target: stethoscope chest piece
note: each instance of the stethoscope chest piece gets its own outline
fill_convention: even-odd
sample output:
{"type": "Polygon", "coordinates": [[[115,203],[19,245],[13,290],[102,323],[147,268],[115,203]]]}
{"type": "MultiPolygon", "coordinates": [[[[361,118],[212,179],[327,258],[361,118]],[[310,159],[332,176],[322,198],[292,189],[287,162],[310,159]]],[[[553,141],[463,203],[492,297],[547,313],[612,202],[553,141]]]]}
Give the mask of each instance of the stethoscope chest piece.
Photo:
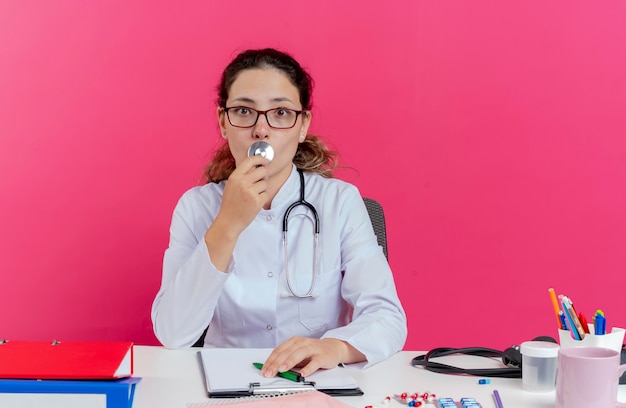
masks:
{"type": "Polygon", "coordinates": [[[252,144],[249,148],[247,154],[249,156],[260,156],[265,158],[271,162],[274,156],[274,151],[272,147],[269,143],[263,141],[259,141],[252,144]]]}

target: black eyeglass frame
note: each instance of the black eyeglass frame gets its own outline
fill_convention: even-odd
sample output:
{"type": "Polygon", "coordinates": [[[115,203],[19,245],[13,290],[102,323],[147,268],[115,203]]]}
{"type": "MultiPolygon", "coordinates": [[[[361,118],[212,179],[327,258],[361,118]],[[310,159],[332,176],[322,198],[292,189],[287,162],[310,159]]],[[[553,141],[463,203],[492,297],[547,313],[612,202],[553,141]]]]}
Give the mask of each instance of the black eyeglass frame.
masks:
{"type": "Polygon", "coordinates": [[[255,126],[261,114],[265,116],[266,121],[269,126],[274,129],[290,129],[294,127],[297,122],[298,116],[308,111],[305,109],[297,110],[286,108],[275,108],[263,111],[257,110],[256,109],[244,106],[234,106],[230,107],[221,107],[221,110],[225,112],[229,122],[233,127],[242,128],[251,128],[255,126]],[[292,125],[288,127],[276,127],[271,125],[266,113],[277,110],[284,110],[294,112],[297,114],[292,125]],[[239,108],[244,108],[257,113],[254,123],[248,126],[239,126],[233,124],[229,115],[229,110],[239,108]]]}

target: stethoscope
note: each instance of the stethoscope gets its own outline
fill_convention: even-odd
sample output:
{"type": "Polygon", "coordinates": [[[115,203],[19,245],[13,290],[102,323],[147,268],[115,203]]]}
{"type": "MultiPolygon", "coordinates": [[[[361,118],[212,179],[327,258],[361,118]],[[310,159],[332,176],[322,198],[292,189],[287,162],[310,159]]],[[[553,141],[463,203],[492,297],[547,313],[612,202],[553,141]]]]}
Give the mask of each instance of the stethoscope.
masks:
{"type": "MultiPolygon", "coordinates": [[[[301,169],[297,168],[300,182],[300,196],[298,200],[289,205],[283,217],[283,239],[284,267],[287,286],[291,295],[298,298],[307,298],[316,296],[313,292],[315,287],[318,268],[319,221],[319,216],[314,206],[305,200],[305,186],[303,173],[301,169]],[[310,285],[308,289],[304,294],[296,292],[291,283],[288,265],[287,237],[289,216],[292,210],[299,206],[305,206],[310,210],[314,217],[314,243],[313,266],[312,276],[310,285]]],[[[266,158],[271,162],[274,156],[274,151],[270,144],[261,140],[251,145],[248,150],[248,156],[261,156],[266,158]]]]}

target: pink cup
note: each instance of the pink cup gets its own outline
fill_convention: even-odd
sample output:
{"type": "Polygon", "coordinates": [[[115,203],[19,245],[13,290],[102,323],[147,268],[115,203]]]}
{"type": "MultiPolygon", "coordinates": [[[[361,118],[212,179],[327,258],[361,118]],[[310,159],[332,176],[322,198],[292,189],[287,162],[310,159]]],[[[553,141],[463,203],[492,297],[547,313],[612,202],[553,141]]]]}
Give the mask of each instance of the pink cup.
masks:
{"type": "Polygon", "coordinates": [[[598,347],[574,347],[570,348],[560,348],[558,355],[558,364],[556,384],[556,408],[605,408],[626,407],[626,403],[617,402],[617,389],[619,378],[626,370],[626,364],[620,366],[620,353],[614,350],[598,347]]]}

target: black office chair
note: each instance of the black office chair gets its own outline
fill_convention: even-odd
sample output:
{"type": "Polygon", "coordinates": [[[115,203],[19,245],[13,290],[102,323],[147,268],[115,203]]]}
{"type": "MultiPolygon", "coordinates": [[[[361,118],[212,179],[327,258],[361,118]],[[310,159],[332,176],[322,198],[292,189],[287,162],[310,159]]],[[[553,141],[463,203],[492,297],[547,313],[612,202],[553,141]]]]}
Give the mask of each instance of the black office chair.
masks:
{"type": "MultiPolygon", "coordinates": [[[[386,231],[386,224],[383,210],[381,205],[374,199],[364,197],[363,200],[367,209],[375,234],[377,236],[378,244],[382,247],[384,254],[388,260],[388,255],[386,231]]],[[[204,341],[208,327],[206,328],[198,340],[194,343],[192,347],[203,347],[204,341]]]]}
{"type": "Polygon", "coordinates": [[[363,200],[367,209],[375,234],[377,237],[378,243],[383,249],[384,254],[388,260],[387,238],[386,233],[386,224],[384,214],[382,207],[376,200],[369,198],[364,197],[363,200]]]}

